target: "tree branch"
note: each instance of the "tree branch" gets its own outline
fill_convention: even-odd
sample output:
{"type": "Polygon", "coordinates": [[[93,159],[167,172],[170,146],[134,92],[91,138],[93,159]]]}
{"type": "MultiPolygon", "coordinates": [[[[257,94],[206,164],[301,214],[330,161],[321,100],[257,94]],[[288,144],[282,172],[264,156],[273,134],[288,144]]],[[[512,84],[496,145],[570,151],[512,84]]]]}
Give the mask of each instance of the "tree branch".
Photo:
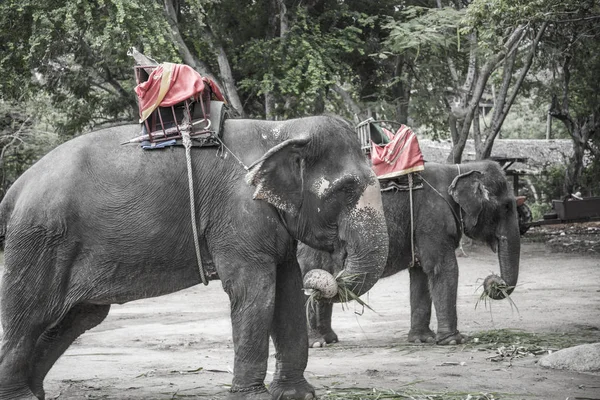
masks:
{"type": "Polygon", "coordinates": [[[223,46],[216,38],[209,25],[206,25],[205,31],[207,40],[211,46],[217,53],[217,59],[221,76],[222,78],[225,91],[228,96],[230,104],[237,112],[241,116],[245,115],[243,107],[235,86],[235,82],[229,61],[227,55],[223,46]]]}
{"type": "MultiPolygon", "coordinates": [[[[491,155],[493,143],[500,131],[504,121],[510,110],[529,70],[530,70],[537,47],[548,25],[548,22],[544,22],[537,33],[530,48],[524,65],[521,70],[508,101],[504,101],[508,90],[508,86],[510,83],[510,77],[508,77],[506,89],[502,97],[502,104],[497,104],[499,112],[496,115],[496,109],[495,111],[490,128],[490,133],[487,135],[484,154],[485,159],[491,155]]],[[[514,57],[516,57],[516,50],[515,54],[508,58],[513,58],[511,68],[511,78],[512,76],[512,65],[514,65],[514,57]]]]}
{"type": "Polygon", "coordinates": [[[467,98],[472,89],[475,79],[477,64],[477,48],[478,50],[477,41],[477,36],[475,32],[474,32],[469,35],[470,49],[468,68],[467,75],[464,83],[461,89],[467,94],[467,98]]]}
{"type": "Polygon", "coordinates": [[[362,119],[364,113],[358,103],[353,100],[351,96],[347,91],[337,84],[333,84],[331,87],[332,90],[338,94],[342,98],[343,102],[347,105],[351,112],[355,114],[358,118],[362,119]]]}
{"type": "Polygon", "coordinates": [[[166,18],[171,29],[171,36],[177,46],[185,64],[189,65],[201,74],[209,78],[222,87],[219,79],[215,75],[211,73],[210,69],[207,64],[200,60],[192,54],[188,47],[185,43],[179,29],[177,15],[172,0],[164,0],[164,7],[166,18]]]}

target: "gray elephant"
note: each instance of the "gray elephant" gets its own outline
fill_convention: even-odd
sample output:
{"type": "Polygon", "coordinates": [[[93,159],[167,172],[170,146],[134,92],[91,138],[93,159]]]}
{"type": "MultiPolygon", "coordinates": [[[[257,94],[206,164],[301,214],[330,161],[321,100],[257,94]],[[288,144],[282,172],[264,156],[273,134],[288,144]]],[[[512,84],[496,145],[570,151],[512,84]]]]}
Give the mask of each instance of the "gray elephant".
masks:
{"type": "MultiPolygon", "coordinates": [[[[428,163],[420,174],[423,178],[422,189],[413,190],[414,216],[414,266],[409,268],[412,263],[410,199],[408,191],[383,191],[382,196],[389,237],[389,257],[382,277],[386,277],[408,268],[410,275],[411,327],[407,337],[410,342],[435,342],[439,344],[454,344],[466,341],[466,337],[458,331],[456,310],[458,275],[458,267],[455,251],[459,244],[463,232],[468,237],[483,241],[498,253],[501,275],[501,279],[492,274],[484,283],[484,289],[493,299],[501,299],[512,292],[518,280],[520,252],[520,238],[515,199],[507,183],[504,173],[496,162],[482,161],[457,165],[447,165],[428,163]],[[432,302],[435,307],[438,324],[436,335],[430,328],[432,302]],[[503,291],[494,288],[492,284],[494,280],[508,289],[503,291]]],[[[309,338],[311,346],[319,346],[337,341],[338,337],[331,327],[332,304],[320,301],[314,309],[310,307],[309,338]]],[[[299,261],[304,274],[311,269],[320,268],[332,271],[339,265],[330,254],[301,245],[298,251],[299,261]]]]}
{"type": "MultiPolygon", "coordinates": [[[[173,292],[198,284],[201,280],[193,239],[186,162],[183,149],[174,148],[149,151],[119,144],[139,134],[139,125],[107,129],[78,137],[56,148],[24,173],[11,188],[0,205],[0,227],[5,249],[5,265],[0,295],[3,333],[0,357],[0,399],[44,399],[43,380],[54,363],[79,335],[102,322],[112,305],[173,292]]],[[[215,148],[191,148],[202,265],[208,279],[219,279],[230,299],[235,359],[230,399],[314,399],[314,388],[304,379],[308,347],[301,274],[296,258],[297,240],[342,256],[349,274],[361,276],[353,290],[363,294],[379,279],[387,256],[387,234],[377,178],[369,168],[349,125],[335,117],[311,117],[283,122],[242,120],[226,120],[222,139],[229,151],[217,158],[215,148]],[[276,348],[276,371],[268,392],[264,385],[270,335],[276,348]],[[377,247],[365,242],[364,232],[381,243],[377,247]],[[249,167],[247,172],[233,156],[249,167]]]]}

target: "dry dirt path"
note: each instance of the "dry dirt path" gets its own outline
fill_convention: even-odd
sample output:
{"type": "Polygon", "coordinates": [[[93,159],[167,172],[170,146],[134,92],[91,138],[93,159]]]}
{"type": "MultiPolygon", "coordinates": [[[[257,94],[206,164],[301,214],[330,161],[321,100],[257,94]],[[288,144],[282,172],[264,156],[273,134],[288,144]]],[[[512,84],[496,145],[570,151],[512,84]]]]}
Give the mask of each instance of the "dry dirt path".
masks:
{"type": "MultiPolygon", "coordinates": [[[[518,308],[518,312],[506,301],[475,307],[482,278],[498,270],[496,256],[487,249],[479,246],[467,247],[468,257],[459,257],[460,277],[458,299],[459,329],[465,333],[481,337],[479,343],[456,346],[412,345],[406,341],[409,323],[408,273],[404,272],[380,281],[365,299],[378,313],[366,310],[361,317],[354,311],[363,311],[353,305],[343,311],[339,305],[334,312],[334,327],[342,342],[322,349],[311,349],[306,375],[322,399],[374,399],[394,391],[418,399],[600,399],[600,374],[582,373],[542,369],[536,363],[540,356],[532,353],[579,343],[600,340],[600,258],[597,254],[585,255],[550,253],[543,243],[525,243],[522,247],[522,263],[519,284],[512,297],[518,308]],[[502,354],[507,355],[513,343],[517,358],[501,357],[495,349],[501,345],[487,342],[494,333],[507,341],[502,354]],[[486,337],[474,333],[488,331],[486,337]]],[[[218,281],[207,286],[198,286],[171,295],[114,306],[105,322],[82,336],[57,363],[46,379],[47,399],[135,399],[224,398],[232,377],[233,349],[228,311],[229,302],[218,281]]],[[[273,371],[274,360],[272,347],[268,370],[273,371]]]]}

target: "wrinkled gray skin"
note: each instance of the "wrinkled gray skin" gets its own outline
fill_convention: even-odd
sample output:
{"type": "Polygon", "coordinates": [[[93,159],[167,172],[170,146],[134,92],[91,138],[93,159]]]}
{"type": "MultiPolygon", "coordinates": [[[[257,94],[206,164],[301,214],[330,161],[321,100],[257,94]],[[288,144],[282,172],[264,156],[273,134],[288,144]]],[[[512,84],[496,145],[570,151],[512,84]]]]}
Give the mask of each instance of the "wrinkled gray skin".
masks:
{"type": "MultiPolygon", "coordinates": [[[[426,342],[442,344],[453,344],[465,342],[467,338],[457,330],[456,301],[457,297],[458,267],[455,252],[462,236],[459,223],[452,212],[450,206],[458,218],[464,219],[464,232],[468,237],[486,242],[498,254],[501,276],[509,287],[517,285],[520,251],[520,240],[515,199],[507,184],[504,173],[494,161],[483,161],[458,165],[447,165],[427,163],[421,175],[445,198],[447,202],[424,182],[423,189],[413,191],[415,233],[414,237],[416,258],[419,262],[417,266],[410,268],[411,254],[409,193],[397,191],[382,192],[382,196],[389,237],[389,255],[383,278],[408,268],[410,276],[411,327],[407,339],[412,342],[426,342]],[[438,325],[436,334],[430,328],[432,301],[435,308],[438,325]]],[[[311,312],[309,324],[309,344],[316,347],[337,341],[338,337],[331,327],[332,304],[320,303],[315,312],[311,312]]],[[[313,268],[336,269],[335,258],[324,252],[313,250],[306,246],[299,245],[298,257],[303,273],[313,268]]]]}
{"type": "MultiPolygon", "coordinates": [[[[43,380],[56,360],[80,334],[102,322],[112,304],[171,293],[200,283],[192,236],[186,164],[183,148],[143,151],[136,145],[123,146],[119,144],[139,134],[139,125],[109,129],[81,136],[60,146],[34,165],[13,185],[0,206],[0,220],[5,249],[5,267],[0,296],[3,334],[0,356],[0,399],[44,399],[43,380]]],[[[307,361],[308,345],[301,274],[296,259],[296,238],[316,247],[344,255],[348,274],[360,273],[364,280],[355,289],[364,293],[378,280],[387,256],[387,235],[377,180],[362,156],[359,144],[348,125],[333,117],[314,117],[284,122],[226,120],[223,141],[247,166],[258,160],[247,174],[228,152],[224,158],[217,157],[215,148],[192,149],[197,219],[206,239],[202,254],[206,267],[215,269],[230,299],[235,359],[231,399],[313,399],[315,390],[303,377],[307,361]],[[277,351],[276,371],[268,393],[264,385],[270,335],[277,351]],[[366,246],[364,240],[385,241],[383,247],[366,246]]]]}

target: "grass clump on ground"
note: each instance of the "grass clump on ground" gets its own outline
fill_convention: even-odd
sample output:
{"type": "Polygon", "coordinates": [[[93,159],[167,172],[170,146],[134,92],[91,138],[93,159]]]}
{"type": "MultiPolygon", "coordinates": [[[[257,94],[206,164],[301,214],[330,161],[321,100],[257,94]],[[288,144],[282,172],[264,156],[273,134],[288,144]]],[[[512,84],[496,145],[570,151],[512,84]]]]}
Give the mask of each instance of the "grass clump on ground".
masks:
{"type": "Polygon", "coordinates": [[[484,345],[495,348],[499,346],[507,346],[516,345],[526,347],[536,347],[556,350],[581,344],[597,342],[600,338],[600,332],[596,329],[583,327],[576,332],[562,333],[535,333],[512,329],[501,329],[477,332],[470,335],[473,339],[472,343],[484,345]]]}
{"type": "Polygon", "coordinates": [[[598,330],[590,329],[585,329],[567,334],[563,333],[545,333],[539,334],[522,331],[506,329],[479,332],[472,335],[472,343],[476,345],[483,345],[484,349],[494,350],[494,355],[486,358],[490,361],[495,362],[507,362],[511,363],[515,359],[526,357],[539,356],[545,355],[561,349],[585,343],[591,343],[597,341],[600,337],[598,330]]]}
{"type": "MultiPolygon", "coordinates": [[[[501,397],[496,393],[470,393],[458,392],[454,393],[450,392],[433,392],[410,389],[397,390],[369,388],[338,388],[329,390],[323,395],[319,397],[322,400],[372,400],[395,399],[424,400],[499,400],[501,397]]],[[[501,399],[508,399],[504,394],[501,399]]]]}

